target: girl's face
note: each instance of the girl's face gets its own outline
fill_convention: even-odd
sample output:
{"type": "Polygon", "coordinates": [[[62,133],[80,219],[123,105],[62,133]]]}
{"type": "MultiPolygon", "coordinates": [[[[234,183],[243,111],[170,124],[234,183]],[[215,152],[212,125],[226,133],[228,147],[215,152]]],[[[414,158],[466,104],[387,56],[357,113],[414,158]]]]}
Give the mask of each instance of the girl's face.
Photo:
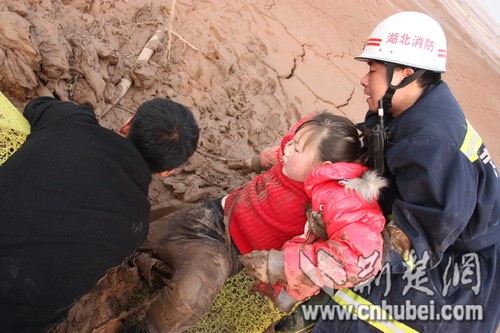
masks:
{"type": "Polygon", "coordinates": [[[293,180],[303,182],[316,165],[315,158],[315,152],[311,145],[304,149],[304,144],[309,136],[309,132],[304,133],[302,136],[300,132],[295,134],[294,138],[285,145],[283,159],[284,163],[282,171],[284,175],[293,180]]]}

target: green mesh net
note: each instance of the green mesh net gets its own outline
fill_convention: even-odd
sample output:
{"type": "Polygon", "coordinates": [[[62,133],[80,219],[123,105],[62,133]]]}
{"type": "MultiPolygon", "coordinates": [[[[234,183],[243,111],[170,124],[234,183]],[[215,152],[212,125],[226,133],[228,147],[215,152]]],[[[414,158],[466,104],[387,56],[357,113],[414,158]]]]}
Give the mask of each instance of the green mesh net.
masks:
{"type": "Polygon", "coordinates": [[[25,142],[27,136],[30,132],[30,127],[28,122],[22,115],[0,91],[0,166],[25,142]]]}
{"type": "Polygon", "coordinates": [[[256,281],[242,270],[241,272],[229,278],[214,302],[208,313],[198,320],[194,326],[186,332],[193,333],[261,333],[270,325],[274,322],[283,317],[285,313],[276,308],[270,299],[258,293],[251,292],[251,288],[256,281]]]}

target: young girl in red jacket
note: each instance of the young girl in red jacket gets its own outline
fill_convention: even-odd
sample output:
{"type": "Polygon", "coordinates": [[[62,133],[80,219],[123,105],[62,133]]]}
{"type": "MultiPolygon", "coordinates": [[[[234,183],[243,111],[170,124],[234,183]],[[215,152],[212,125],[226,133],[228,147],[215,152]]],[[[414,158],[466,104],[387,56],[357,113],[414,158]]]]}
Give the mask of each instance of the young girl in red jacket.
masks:
{"type": "Polygon", "coordinates": [[[330,293],[334,289],[349,288],[366,281],[375,276],[381,269],[383,241],[381,235],[385,220],[377,203],[380,189],[386,185],[385,179],[378,177],[376,173],[357,163],[336,162],[323,164],[315,168],[308,176],[304,182],[306,192],[311,198],[312,206],[307,212],[308,221],[304,234],[285,242],[280,251],[276,250],[254,251],[239,258],[248,274],[256,277],[260,282],[256,287],[272,300],[278,308],[285,312],[290,311],[295,304],[317,294],[322,289],[330,293]]]}
{"type": "Polygon", "coordinates": [[[152,223],[147,240],[141,248],[171,266],[175,272],[163,292],[153,304],[143,320],[127,331],[152,332],[183,332],[207,311],[228,277],[243,269],[238,257],[243,255],[242,262],[250,273],[264,282],[277,283],[281,295],[274,301],[281,309],[288,310],[295,302],[313,294],[323,287],[346,287],[354,285],[376,275],[380,268],[382,245],[381,234],[385,221],[377,202],[378,192],[385,182],[375,174],[367,173],[368,147],[362,144],[359,133],[354,124],[346,118],[325,112],[303,118],[282,140],[280,147],[269,151],[258,159],[271,169],[258,175],[245,185],[231,192],[228,196],[210,201],[197,207],[178,211],[152,223]],[[328,241],[310,234],[302,238],[307,220],[306,213],[312,198],[314,215],[322,214],[324,222],[317,230],[322,230],[328,241]],[[322,258],[327,258],[329,264],[337,262],[335,270],[323,271],[322,258]],[[363,186],[372,188],[369,196],[365,196],[357,190],[363,186]],[[325,273],[335,275],[331,283],[325,279],[325,273]],[[307,257],[311,264],[303,266],[301,256],[307,257]],[[368,266],[363,258],[373,261],[368,266]]]}
{"type": "MultiPolygon", "coordinates": [[[[335,135],[321,137],[321,131],[310,127],[309,131],[314,134],[318,148],[325,146],[332,149],[320,158],[320,165],[315,160],[313,171],[309,167],[308,158],[301,158],[302,165],[295,165],[299,171],[295,179],[304,179],[304,189],[311,201],[312,207],[308,210],[306,230],[303,234],[285,242],[280,251],[274,249],[261,251],[257,250],[242,256],[240,260],[248,274],[252,275],[264,283],[258,286],[263,293],[270,297],[278,308],[287,312],[298,302],[306,299],[318,293],[320,289],[333,289],[348,288],[366,281],[377,274],[381,267],[383,241],[381,235],[385,220],[377,203],[380,190],[387,184],[385,180],[359,162],[366,162],[368,156],[362,148],[363,156],[358,159],[358,163],[345,163],[353,158],[346,153],[351,151],[357,141],[348,132],[355,133],[355,127],[350,121],[342,117],[327,115],[323,121],[332,121],[331,126],[337,126],[339,130],[335,135]],[[337,143],[340,136],[346,142],[343,147],[337,143]],[[271,287],[265,283],[273,283],[271,287]]],[[[280,150],[274,148],[259,156],[259,161],[253,161],[253,167],[273,165],[280,159],[280,150]]],[[[243,222],[250,222],[250,218],[243,218],[243,222]]],[[[288,141],[287,145],[291,147],[293,141],[288,141]]],[[[290,218],[289,214],[284,214],[283,218],[290,218]]],[[[301,135],[305,136],[309,133],[305,131],[301,135]]],[[[258,201],[251,198],[250,202],[258,201]]],[[[259,241],[250,239],[249,242],[259,241]]]]}

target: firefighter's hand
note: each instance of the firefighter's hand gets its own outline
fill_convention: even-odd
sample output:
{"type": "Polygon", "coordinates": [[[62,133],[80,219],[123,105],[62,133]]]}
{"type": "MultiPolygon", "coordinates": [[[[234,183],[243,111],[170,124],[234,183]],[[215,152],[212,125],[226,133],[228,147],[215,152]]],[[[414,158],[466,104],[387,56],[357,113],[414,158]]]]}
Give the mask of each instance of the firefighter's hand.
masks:
{"type": "Polygon", "coordinates": [[[246,175],[250,173],[255,172],[259,173],[264,170],[263,169],[261,165],[260,159],[260,155],[256,155],[249,159],[236,160],[230,161],[227,162],[227,167],[230,169],[239,171],[241,175],[246,175]]]}
{"type": "Polygon", "coordinates": [[[312,208],[309,208],[306,213],[307,218],[309,227],[309,230],[311,230],[311,232],[325,240],[328,240],[328,236],[326,231],[326,227],[323,220],[323,215],[312,210],[312,208]]]}
{"type": "Polygon", "coordinates": [[[276,250],[272,250],[268,251],[254,251],[246,255],[240,256],[240,262],[248,275],[252,276],[265,283],[275,283],[281,280],[285,281],[284,268],[284,253],[276,250]]]}
{"type": "Polygon", "coordinates": [[[403,260],[407,262],[410,258],[410,253],[412,246],[411,240],[408,237],[404,232],[404,231],[397,226],[394,221],[392,221],[386,224],[385,228],[389,234],[391,242],[394,247],[402,256],[403,260]]]}

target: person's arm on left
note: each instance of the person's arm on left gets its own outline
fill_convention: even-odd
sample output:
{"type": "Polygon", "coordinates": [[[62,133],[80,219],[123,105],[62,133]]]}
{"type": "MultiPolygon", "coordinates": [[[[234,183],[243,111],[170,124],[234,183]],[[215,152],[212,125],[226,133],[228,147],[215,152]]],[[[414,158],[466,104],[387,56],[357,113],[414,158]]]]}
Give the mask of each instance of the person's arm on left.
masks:
{"type": "Polygon", "coordinates": [[[94,111],[90,106],[82,104],[78,104],[68,101],[60,101],[53,97],[47,96],[39,97],[29,102],[24,109],[23,114],[30,124],[32,133],[57,123],[62,120],[76,116],[78,117],[83,116],[85,120],[96,125],[98,123],[94,111]]]}
{"type": "Polygon", "coordinates": [[[25,107],[23,112],[23,116],[27,119],[30,124],[32,131],[37,129],[35,128],[40,124],[40,120],[43,115],[47,109],[53,102],[57,101],[55,98],[46,96],[36,98],[28,103],[25,107]]]}

